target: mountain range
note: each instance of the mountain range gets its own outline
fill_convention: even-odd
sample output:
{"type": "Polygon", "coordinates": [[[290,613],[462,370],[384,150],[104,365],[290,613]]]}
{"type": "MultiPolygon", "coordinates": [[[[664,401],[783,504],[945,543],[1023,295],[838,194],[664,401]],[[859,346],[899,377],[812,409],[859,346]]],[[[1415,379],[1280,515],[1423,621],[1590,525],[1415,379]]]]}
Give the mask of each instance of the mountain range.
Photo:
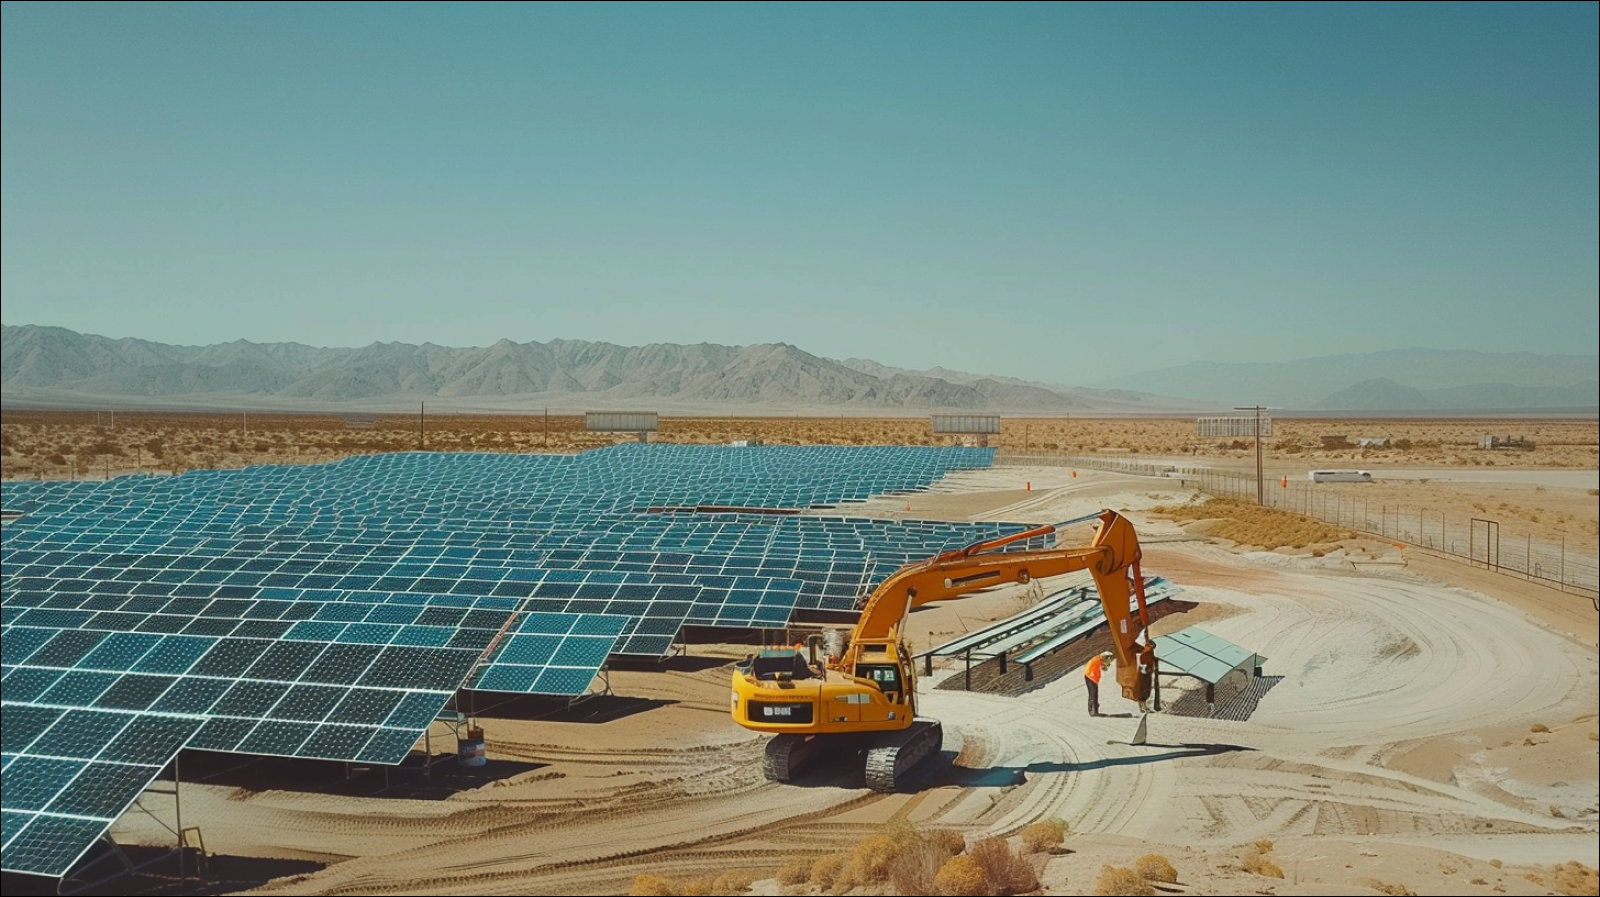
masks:
{"type": "Polygon", "coordinates": [[[588,410],[642,408],[678,413],[722,413],[987,411],[1026,414],[1142,414],[1207,412],[1247,402],[1308,411],[1594,411],[1600,403],[1596,356],[1552,356],[1415,349],[1277,363],[1191,364],[1116,378],[1084,387],[935,368],[920,371],[891,367],[866,359],[831,360],[783,343],[742,346],[658,344],[637,347],[573,340],[517,343],[506,338],[488,347],[463,348],[378,342],[361,348],[322,348],[296,343],[234,342],[204,346],[177,346],[130,338],[116,339],[53,327],[5,325],[0,343],[0,397],[6,407],[138,407],[288,410],[399,410],[424,401],[442,411],[588,410]]]}
{"type": "Polygon", "coordinates": [[[1150,413],[1185,409],[1195,404],[1125,391],[1054,387],[1008,378],[961,375],[950,378],[887,368],[871,370],[811,354],[786,343],[743,346],[656,344],[638,347],[572,340],[518,343],[506,339],[480,349],[378,342],[362,348],[319,348],[296,343],[256,343],[243,340],[208,346],[179,346],[77,333],[63,328],[6,325],[0,347],[0,381],[7,406],[260,408],[265,409],[364,408],[380,410],[410,407],[425,399],[441,410],[506,410],[550,407],[571,410],[641,407],[686,413],[742,410],[750,413],[827,410],[867,413],[909,410],[998,411],[1065,414],[1091,412],[1150,413]]]}

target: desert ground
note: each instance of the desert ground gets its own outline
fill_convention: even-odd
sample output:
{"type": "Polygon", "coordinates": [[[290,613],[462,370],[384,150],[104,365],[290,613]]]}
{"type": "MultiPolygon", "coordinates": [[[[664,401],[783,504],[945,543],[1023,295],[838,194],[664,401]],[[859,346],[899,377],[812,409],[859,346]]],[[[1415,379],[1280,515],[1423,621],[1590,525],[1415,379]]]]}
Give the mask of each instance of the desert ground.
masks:
{"type": "MultiPolygon", "coordinates": [[[[489,764],[392,773],[203,755],[185,762],[182,823],[203,830],[215,893],[306,894],[1112,893],[1263,894],[1596,894],[1600,844],[1600,618],[1589,598],[1321,523],[1291,541],[1252,535],[1269,529],[1238,504],[1203,507],[1195,483],[1050,463],[1006,463],[949,477],[928,493],[851,506],[850,514],[1053,522],[1112,507],[1133,518],[1145,543],[1144,571],[1176,582],[1195,608],[1159,621],[1157,634],[1195,624],[1261,654],[1271,684],[1244,721],[1158,713],[1149,717],[1149,744],[1132,746],[1136,706],[1102,694],[1109,717],[1087,717],[1081,677],[1072,671],[1016,697],[937,688],[953,664],[920,681],[923,712],[944,721],[947,742],[914,792],[873,794],[847,759],[787,786],[763,781],[760,737],[733,724],[727,710],[730,665],[749,645],[690,644],[684,657],[609,672],[609,694],[569,707],[524,700],[468,708],[487,731],[489,764]]],[[[1512,514],[1593,557],[1597,532],[1596,423],[1592,421],[1281,421],[1263,462],[1274,471],[1329,466],[1443,471],[1392,483],[1447,515],[1512,514]],[[1406,443],[1379,452],[1321,448],[1327,434],[1384,435],[1406,443]],[[1525,436],[1532,450],[1482,453],[1475,444],[1483,433],[1525,436]]],[[[55,459],[108,461],[113,473],[160,458],[160,469],[321,460],[357,452],[416,448],[416,423],[288,417],[276,430],[252,414],[249,438],[223,420],[124,416],[110,422],[5,412],[5,476],[63,475],[55,459]]],[[[1254,450],[1195,438],[1193,421],[1010,421],[998,444],[1013,454],[1117,452],[1244,469],[1254,450]]],[[[814,418],[700,423],[693,431],[664,419],[660,438],[681,441],[936,442],[924,422],[814,418]]],[[[1024,607],[1026,591],[1016,586],[920,610],[910,617],[913,644],[927,648],[1024,607]]],[[[428,423],[429,448],[544,451],[542,419],[524,419],[521,430],[468,418],[428,423]]],[[[125,816],[113,830],[122,843],[171,844],[171,800],[125,816]]],[[[552,430],[551,450],[608,443],[573,419],[552,430]]],[[[432,750],[449,754],[454,736],[437,726],[432,750]]]]}

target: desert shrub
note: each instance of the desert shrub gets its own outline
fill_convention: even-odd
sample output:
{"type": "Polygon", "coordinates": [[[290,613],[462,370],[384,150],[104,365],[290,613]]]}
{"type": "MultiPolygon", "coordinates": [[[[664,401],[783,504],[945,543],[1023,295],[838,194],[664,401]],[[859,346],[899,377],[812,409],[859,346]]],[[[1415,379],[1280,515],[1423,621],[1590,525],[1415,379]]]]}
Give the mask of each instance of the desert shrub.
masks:
{"type": "Polygon", "coordinates": [[[1570,897],[1600,893],[1600,870],[1575,861],[1569,861],[1554,867],[1552,874],[1554,889],[1570,897]]]}
{"type": "Polygon", "coordinates": [[[1152,897],[1155,892],[1153,886],[1135,870],[1124,867],[1105,865],[1096,881],[1093,894],[1099,897],[1152,897]]]}
{"type": "Polygon", "coordinates": [[[949,851],[930,839],[922,839],[901,847],[890,864],[889,871],[889,881],[895,893],[908,895],[915,894],[931,894],[937,892],[937,874],[947,861],[959,851],[949,851]]]}
{"type": "Polygon", "coordinates": [[[1401,884],[1388,884],[1380,882],[1376,882],[1376,890],[1391,897],[1416,897],[1416,892],[1401,884]]]}
{"type": "Polygon", "coordinates": [[[720,897],[731,897],[731,895],[741,895],[749,891],[755,879],[754,875],[748,872],[739,870],[731,870],[720,873],[712,880],[711,893],[720,897]]]}
{"type": "Polygon", "coordinates": [[[672,893],[678,897],[712,897],[713,891],[713,879],[707,875],[678,881],[672,884],[672,893]]]}
{"type": "Polygon", "coordinates": [[[1271,839],[1262,839],[1254,841],[1252,845],[1258,853],[1265,854],[1271,852],[1274,848],[1275,844],[1271,839]]]}
{"type": "Polygon", "coordinates": [[[635,877],[629,893],[630,897],[673,897],[675,892],[670,881],[662,876],[650,874],[642,874],[635,877]]]}
{"type": "Polygon", "coordinates": [[[845,890],[862,885],[882,883],[888,881],[890,865],[899,851],[899,847],[893,836],[885,834],[871,837],[858,844],[850,856],[849,860],[834,882],[836,889],[845,890]]]}
{"type": "Polygon", "coordinates": [[[1177,871],[1166,857],[1156,854],[1147,854],[1138,858],[1135,864],[1136,871],[1144,878],[1149,881],[1156,882],[1173,883],[1177,882],[1177,871]]]}
{"type": "Polygon", "coordinates": [[[1062,844],[1068,831],[1068,824],[1058,817],[1030,824],[1023,828],[1019,834],[1025,849],[1029,852],[1048,852],[1062,844]]]}
{"type": "Polygon", "coordinates": [[[941,849],[948,855],[953,855],[963,852],[966,848],[966,840],[964,834],[957,830],[945,828],[936,828],[928,831],[924,836],[925,840],[941,849]]]}
{"type": "Polygon", "coordinates": [[[1213,518],[1217,521],[1207,532],[1211,535],[1243,544],[1273,549],[1285,546],[1299,548],[1314,544],[1334,543],[1355,536],[1351,531],[1288,511],[1262,507],[1254,503],[1225,498],[1212,498],[1200,503],[1158,506],[1151,509],[1180,523],[1213,518]]]}
{"type": "Polygon", "coordinates": [[[1260,854],[1256,853],[1248,856],[1242,861],[1241,866],[1247,872],[1265,877],[1281,879],[1285,877],[1283,870],[1271,860],[1260,854]]]}
{"type": "Polygon", "coordinates": [[[795,855],[787,858],[776,874],[775,878],[780,885],[798,885],[808,881],[816,858],[802,855],[795,855]]]}
{"type": "Polygon", "coordinates": [[[976,842],[968,849],[968,853],[983,870],[990,892],[1000,894],[1012,894],[1023,893],[1037,889],[1039,885],[1037,873],[1033,866],[1015,853],[1006,839],[997,837],[989,837],[976,842]]]}
{"type": "Polygon", "coordinates": [[[840,875],[850,858],[849,854],[830,854],[818,858],[812,865],[809,872],[809,880],[811,884],[825,890],[831,889],[840,875]]]}
{"type": "Polygon", "coordinates": [[[949,897],[977,897],[986,893],[987,884],[983,869],[974,858],[966,854],[960,854],[952,857],[941,866],[934,879],[935,893],[949,897]]]}
{"type": "Polygon", "coordinates": [[[925,837],[911,824],[909,820],[902,817],[892,820],[883,827],[882,835],[886,836],[898,847],[903,847],[921,840],[925,837]]]}
{"type": "Polygon", "coordinates": [[[1489,864],[1493,867],[1498,869],[1503,867],[1502,861],[1497,858],[1493,858],[1489,860],[1489,864]]]}
{"type": "Polygon", "coordinates": [[[1529,730],[1534,733],[1547,733],[1551,730],[1544,723],[1533,723],[1529,730]]]}

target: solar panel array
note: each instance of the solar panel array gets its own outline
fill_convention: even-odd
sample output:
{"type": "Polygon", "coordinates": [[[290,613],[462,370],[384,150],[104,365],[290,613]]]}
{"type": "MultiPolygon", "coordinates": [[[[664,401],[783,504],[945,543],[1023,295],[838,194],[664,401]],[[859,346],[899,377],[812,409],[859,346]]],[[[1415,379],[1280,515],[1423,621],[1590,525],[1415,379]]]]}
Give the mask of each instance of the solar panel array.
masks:
{"type": "Polygon", "coordinates": [[[847,609],[878,580],[910,560],[1018,527],[751,513],[680,513],[707,505],[754,509],[819,509],[884,493],[918,490],[952,470],[989,465],[993,454],[981,449],[794,447],[743,448],[626,445],[576,456],[411,453],[354,458],[332,464],[126,477],[102,483],[4,483],[0,507],[26,516],[6,526],[0,546],[0,592],[3,596],[4,869],[62,875],[181,747],[380,763],[399,762],[459,688],[560,695],[581,695],[611,653],[661,656],[686,624],[783,627],[796,607],[847,609]]]}

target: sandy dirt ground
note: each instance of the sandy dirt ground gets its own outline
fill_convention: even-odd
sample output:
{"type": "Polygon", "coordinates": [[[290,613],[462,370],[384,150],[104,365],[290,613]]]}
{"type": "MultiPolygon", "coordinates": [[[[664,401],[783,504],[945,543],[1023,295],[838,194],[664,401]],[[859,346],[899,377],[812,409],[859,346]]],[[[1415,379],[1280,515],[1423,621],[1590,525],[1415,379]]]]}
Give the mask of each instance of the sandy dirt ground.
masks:
{"type": "MultiPolygon", "coordinates": [[[[1106,697],[1107,718],[1087,717],[1081,677],[1070,675],[1016,698],[932,688],[951,666],[922,681],[922,711],[945,722],[946,745],[914,793],[876,794],[862,787],[859,766],[844,760],[789,786],[767,783],[760,773],[762,738],[735,725],[727,712],[729,665],[747,646],[691,646],[689,656],[653,668],[612,671],[613,695],[566,710],[522,706],[480,710],[490,761],[465,787],[398,787],[365,795],[302,783],[293,769],[244,767],[183,786],[184,825],[201,825],[219,877],[247,857],[326,863],[321,870],[278,878],[255,889],[260,894],[625,894],[642,874],[681,882],[738,870],[749,874],[755,893],[820,893],[812,885],[780,886],[771,878],[788,858],[846,851],[891,823],[956,829],[968,837],[1010,836],[1039,819],[1065,819],[1072,831],[1056,854],[1035,856],[1045,894],[1090,894],[1102,870],[1153,853],[1168,857],[1179,876],[1164,892],[1195,894],[1595,894],[1592,882],[1557,864],[1600,865],[1598,616],[1587,599],[1377,543],[1333,546],[1321,556],[1218,543],[1149,510],[1188,497],[1176,484],[1055,468],[1000,468],[952,476],[928,494],[852,506],[851,513],[1055,522],[1113,506],[1136,520],[1146,545],[1144,570],[1182,585],[1207,630],[1265,655],[1264,676],[1279,677],[1246,722],[1153,714],[1147,746],[1131,746],[1136,706],[1106,697]]],[[[1012,587],[913,613],[912,640],[924,647],[1020,609],[1020,589],[1012,587]]],[[[113,830],[125,841],[171,839],[132,813],[113,830]]],[[[1595,499],[1578,491],[1563,512],[1594,519],[1595,499]]]]}

